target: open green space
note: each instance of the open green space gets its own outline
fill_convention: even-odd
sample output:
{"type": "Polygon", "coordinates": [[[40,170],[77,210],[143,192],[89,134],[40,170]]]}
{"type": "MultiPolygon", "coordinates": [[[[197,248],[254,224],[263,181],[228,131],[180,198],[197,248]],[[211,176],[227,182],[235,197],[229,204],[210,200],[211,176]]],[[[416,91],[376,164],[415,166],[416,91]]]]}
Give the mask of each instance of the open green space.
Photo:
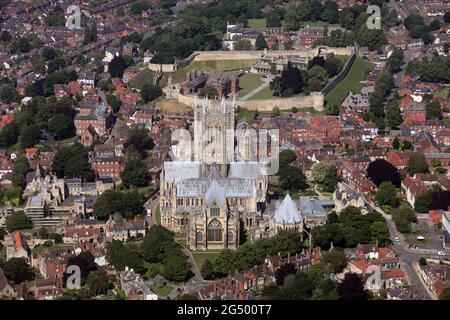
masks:
{"type": "Polygon", "coordinates": [[[326,22],[322,21],[304,21],[306,22],[302,22],[302,26],[305,27],[307,26],[312,27],[321,27],[328,26],[329,28],[332,27],[340,27],[340,25],[338,24],[330,24],[326,22]]]}
{"type": "Polygon", "coordinates": [[[136,76],[131,79],[129,83],[132,88],[135,88],[140,90],[144,84],[151,84],[153,83],[153,79],[155,75],[155,72],[150,70],[151,69],[146,68],[137,73],[136,76]]]}
{"type": "Polygon", "coordinates": [[[248,99],[251,100],[259,100],[270,99],[274,99],[278,97],[273,96],[274,91],[269,86],[265,88],[258,92],[250,98],[248,99]]]}
{"type": "Polygon", "coordinates": [[[169,295],[172,291],[174,287],[171,286],[167,284],[160,288],[155,287],[157,286],[151,286],[152,291],[159,296],[165,296],[169,295]]]}
{"type": "Polygon", "coordinates": [[[192,252],[192,255],[198,268],[201,269],[206,260],[209,259],[212,263],[216,257],[220,254],[220,250],[218,251],[205,251],[201,252],[197,251],[198,252],[192,252]]]}
{"type": "Polygon", "coordinates": [[[331,91],[325,96],[325,103],[335,105],[340,105],[343,101],[350,91],[355,92],[359,92],[361,88],[360,80],[361,82],[365,77],[375,66],[370,62],[361,57],[357,57],[354,62],[350,70],[345,78],[331,91]]]}
{"type": "Polygon", "coordinates": [[[200,72],[204,72],[229,71],[234,71],[246,68],[248,68],[257,62],[257,59],[247,59],[245,60],[216,60],[194,61],[185,67],[181,68],[176,71],[172,73],[164,73],[161,82],[161,86],[163,86],[168,82],[166,81],[171,74],[173,83],[178,83],[184,81],[186,76],[186,73],[191,71],[196,70],[200,72]]]}
{"type": "Polygon", "coordinates": [[[159,204],[158,204],[155,210],[155,219],[156,223],[160,225],[161,223],[161,215],[160,208],[159,204]]]}
{"type": "Polygon", "coordinates": [[[238,97],[242,97],[246,95],[258,87],[263,83],[261,80],[261,75],[249,73],[239,79],[239,84],[240,90],[238,94],[238,97]]]}
{"type": "Polygon", "coordinates": [[[266,18],[261,18],[259,19],[248,19],[247,23],[249,28],[265,28],[266,26],[266,18]]]}
{"type": "Polygon", "coordinates": [[[442,88],[439,92],[438,91],[435,95],[446,99],[447,98],[449,97],[450,91],[450,87],[446,87],[442,88]]]}

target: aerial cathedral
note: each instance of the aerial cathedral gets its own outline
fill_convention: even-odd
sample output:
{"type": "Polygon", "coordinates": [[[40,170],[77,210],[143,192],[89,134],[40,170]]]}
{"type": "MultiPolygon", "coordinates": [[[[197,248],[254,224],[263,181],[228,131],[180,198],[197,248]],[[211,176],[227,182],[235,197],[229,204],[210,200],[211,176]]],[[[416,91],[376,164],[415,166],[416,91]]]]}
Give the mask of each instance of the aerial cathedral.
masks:
{"type": "Polygon", "coordinates": [[[230,102],[205,99],[194,102],[194,138],[193,145],[190,140],[178,143],[178,155],[183,154],[183,156],[164,163],[160,181],[160,199],[161,221],[163,226],[175,232],[186,232],[189,247],[193,250],[201,250],[231,248],[237,248],[240,242],[247,238],[260,237],[265,233],[263,210],[265,206],[268,183],[268,176],[262,172],[263,163],[251,158],[256,154],[256,150],[250,150],[251,144],[244,144],[246,150],[235,148],[236,140],[234,135],[235,123],[235,100],[230,102]],[[180,150],[180,146],[184,146],[187,151],[180,150]],[[240,161],[234,161],[237,155],[240,161]]]}

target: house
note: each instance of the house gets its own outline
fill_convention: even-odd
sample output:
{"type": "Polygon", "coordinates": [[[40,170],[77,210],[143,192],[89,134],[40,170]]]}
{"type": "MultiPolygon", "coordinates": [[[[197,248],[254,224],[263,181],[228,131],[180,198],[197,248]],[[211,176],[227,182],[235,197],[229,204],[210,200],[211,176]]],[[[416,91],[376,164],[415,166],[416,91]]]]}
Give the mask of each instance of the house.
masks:
{"type": "Polygon", "coordinates": [[[403,151],[404,152],[396,151],[388,151],[386,154],[386,160],[394,166],[400,169],[402,169],[406,167],[409,159],[412,153],[413,152],[403,151]]]}
{"type": "Polygon", "coordinates": [[[129,300],[158,300],[158,296],[151,290],[150,285],[146,282],[132,269],[125,267],[125,271],[120,272],[120,284],[122,289],[129,300]]]}
{"type": "Polygon", "coordinates": [[[146,225],[145,220],[136,220],[121,222],[117,222],[113,220],[111,216],[105,225],[106,237],[112,240],[125,241],[131,237],[145,236],[146,232],[146,225]]]}
{"type": "Polygon", "coordinates": [[[405,190],[408,203],[413,207],[417,198],[418,197],[422,194],[427,191],[427,188],[425,184],[421,179],[417,179],[409,176],[408,174],[405,179],[402,181],[401,185],[404,190],[405,190]]]}
{"type": "Polygon", "coordinates": [[[103,178],[111,178],[116,181],[121,180],[121,174],[125,167],[125,162],[123,157],[112,156],[108,157],[94,157],[91,161],[91,169],[95,172],[98,177],[103,178]]]}
{"type": "Polygon", "coordinates": [[[2,268],[0,266],[0,297],[3,298],[12,298],[15,296],[15,292],[13,286],[9,284],[9,283],[4,273],[2,268]]]}
{"type": "Polygon", "coordinates": [[[84,146],[91,146],[95,140],[96,142],[100,137],[98,133],[97,133],[92,125],[89,125],[83,133],[80,138],[81,142],[84,146]]]}
{"type": "Polygon", "coordinates": [[[101,137],[106,136],[113,123],[113,115],[110,109],[104,104],[95,105],[90,105],[80,106],[80,112],[76,115],[74,119],[74,123],[76,128],[76,133],[78,136],[82,136],[88,128],[90,126],[92,126],[96,133],[101,137]]]}
{"type": "Polygon", "coordinates": [[[62,295],[62,291],[55,280],[51,279],[38,279],[36,280],[35,289],[35,299],[40,300],[53,300],[62,295]]]}
{"type": "Polygon", "coordinates": [[[308,26],[307,27],[300,30],[299,41],[300,46],[307,47],[308,47],[312,46],[315,41],[317,40],[325,37],[325,32],[323,28],[312,28],[308,26]]]}
{"type": "Polygon", "coordinates": [[[90,243],[97,242],[100,235],[100,228],[89,227],[87,228],[66,228],[65,233],[64,231],[63,242],[66,243],[71,244],[90,243]]]}
{"type": "Polygon", "coordinates": [[[11,234],[5,236],[4,240],[6,249],[6,257],[7,261],[13,258],[22,258],[29,262],[30,254],[30,249],[24,235],[20,231],[16,231],[11,234]]]}

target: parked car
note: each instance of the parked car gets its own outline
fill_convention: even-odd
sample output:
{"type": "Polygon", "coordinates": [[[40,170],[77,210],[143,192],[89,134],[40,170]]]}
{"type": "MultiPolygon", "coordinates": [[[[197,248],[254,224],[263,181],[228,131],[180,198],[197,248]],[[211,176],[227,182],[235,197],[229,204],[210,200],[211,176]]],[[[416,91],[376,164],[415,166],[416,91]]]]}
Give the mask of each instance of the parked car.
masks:
{"type": "Polygon", "coordinates": [[[445,252],[440,250],[441,251],[439,251],[436,253],[440,256],[444,256],[447,254],[445,252]]]}

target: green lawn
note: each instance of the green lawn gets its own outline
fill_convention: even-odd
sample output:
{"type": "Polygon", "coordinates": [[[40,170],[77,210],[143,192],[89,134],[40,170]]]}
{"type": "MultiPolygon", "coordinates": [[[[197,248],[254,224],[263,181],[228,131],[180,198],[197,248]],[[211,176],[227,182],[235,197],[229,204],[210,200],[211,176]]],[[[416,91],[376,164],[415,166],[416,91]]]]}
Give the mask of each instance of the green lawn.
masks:
{"type": "Polygon", "coordinates": [[[257,93],[250,98],[248,99],[251,100],[259,100],[268,99],[272,99],[276,98],[273,94],[274,91],[268,86],[257,93]]]}
{"type": "Polygon", "coordinates": [[[155,75],[155,72],[147,68],[142,70],[138,73],[136,75],[133,79],[130,80],[129,84],[132,88],[141,89],[144,84],[151,84],[153,83],[153,79],[155,75]]]}
{"type": "Polygon", "coordinates": [[[260,19],[248,19],[248,27],[251,28],[265,28],[266,26],[266,18],[262,18],[260,19]]]}
{"type": "Polygon", "coordinates": [[[242,97],[249,93],[250,92],[255,89],[263,83],[261,80],[261,75],[249,73],[239,79],[239,84],[240,90],[238,94],[238,97],[242,97]]]}
{"type": "Polygon", "coordinates": [[[444,98],[448,98],[450,93],[450,87],[444,87],[444,88],[440,90],[440,91],[435,94],[437,96],[444,98]]]}
{"type": "Polygon", "coordinates": [[[209,259],[212,263],[216,257],[220,254],[220,251],[205,251],[207,252],[195,251],[197,252],[192,252],[192,255],[199,270],[200,269],[201,269],[206,260],[209,259]]]}
{"type": "Polygon", "coordinates": [[[157,224],[161,225],[161,215],[160,208],[159,204],[158,204],[155,210],[155,220],[157,224]]]}
{"type": "Polygon", "coordinates": [[[169,285],[166,285],[160,288],[154,287],[156,286],[151,286],[152,291],[158,295],[159,296],[165,296],[169,295],[172,291],[174,287],[173,287],[169,285]]]}
{"type": "Polygon", "coordinates": [[[357,57],[354,62],[349,72],[345,78],[331,91],[325,96],[325,103],[335,105],[340,105],[343,101],[350,91],[355,92],[359,92],[361,88],[360,81],[364,79],[367,73],[368,73],[373,69],[374,65],[370,62],[366,60],[361,57],[357,57]]]}
{"type": "Polygon", "coordinates": [[[302,26],[305,27],[307,26],[312,27],[325,27],[323,26],[328,25],[328,27],[338,27],[341,25],[337,24],[330,24],[326,22],[322,21],[304,21],[306,22],[302,22],[302,26]]]}
{"type": "Polygon", "coordinates": [[[248,59],[244,60],[216,60],[194,61],[185,67],[180,69],[173,73],[164,73],[161,82],[162,87],[166,83],[169,75],[171,75],[173,83],[178,83],[184,81],[187,73],[195,69],[195,70],[204,72],[227,71],[232,71],[247,68],[256,63],[258,59],[248,59]]]}

